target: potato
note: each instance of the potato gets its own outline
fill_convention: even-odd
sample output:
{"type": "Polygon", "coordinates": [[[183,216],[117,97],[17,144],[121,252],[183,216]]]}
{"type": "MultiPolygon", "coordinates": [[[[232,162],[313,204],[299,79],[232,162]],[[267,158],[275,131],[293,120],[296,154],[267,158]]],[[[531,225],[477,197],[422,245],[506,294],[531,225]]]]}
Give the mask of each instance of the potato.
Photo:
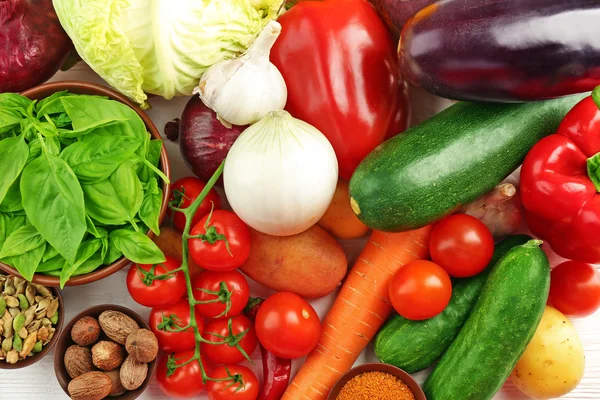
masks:
{"type": "Polygon", "coordinates": [[[336,187],[333,198],[326,212],[317,224],[338,239],[354,239],[366,235],[369,229],[365,224],[360,221],[352,209],[349,200],[349,185],[347,181],[340,179],[336,187]]]}
{"type": "MultiPolygon", "coordinates": [[[[182,236],[180,232],[171,226],[166,225],[161,227],[160,236],[156,236],[152,239],[158,247],[162,250],[165,255],[181,260],[182,258],[182,236]]],[[[203,269],[196,264],[195,264],[191,257],[188,257],[188,263],[191,275],[194,275],[203,269]]]]}
{"type": "Polygon", "coordinates": [[[548,399],[562,396],[572,391],[579,383],[583,377],[585,364],[584,351],[579,336],[568,318],[559,311],[547,305],[541,321],[532,340],[517,364],[511,376],[517,387],[525,394],[536,399],[548,399]]]}
{"type": "Polygon", "coordinates": [[[340,283],[346,274],[348,265],[345,254],[338,242],[325,231],[316,225],[297,235],[284,237],[278,237],[267,235],[251,229],[251,244],[250,255],[241,270],[254,280],[277,291],[289,291],[307,298],[315,298],[324,296],[332,292],[340,283]]]}

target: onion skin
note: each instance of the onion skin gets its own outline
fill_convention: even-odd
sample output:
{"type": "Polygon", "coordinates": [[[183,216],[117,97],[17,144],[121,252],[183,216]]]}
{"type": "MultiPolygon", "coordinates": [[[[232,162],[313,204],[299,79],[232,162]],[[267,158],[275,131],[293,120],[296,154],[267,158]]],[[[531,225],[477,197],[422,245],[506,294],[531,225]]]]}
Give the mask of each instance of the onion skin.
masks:
{"type": "Polygon", "coordinates": [[[52,0],[0,0],[0,55],[0,92],[20,92],[42,83],[51,78],[58,70],[66,59],[73,47],[71,40],[61,26],[52,4],[52,0]]]}
{"type": "Polygon", "coordinates": [[[501,183],[490,192],[469,204],[462,210],[462,213],[468,214],[481,220],[490,230],[495,240],[502,239],[516,232],[519,228],[523,219],[523,210],[521,200],[518,191],[512,183],[501,183]]]}
{"type": "MultiPolygon", "coordinates": [[[[212,176],[226,156],[238,136],[245,130],[247,126],[233,126],[227,129],[217,118],[215,112],[207,107],[197,95],[189,100],[181,116],[179,135],[180,152],[184,161],[197,177],[204,181],[208,181],[212,176]]],[[[222,177],[218,180],[218,185],[222,186],[222,177]]]]}

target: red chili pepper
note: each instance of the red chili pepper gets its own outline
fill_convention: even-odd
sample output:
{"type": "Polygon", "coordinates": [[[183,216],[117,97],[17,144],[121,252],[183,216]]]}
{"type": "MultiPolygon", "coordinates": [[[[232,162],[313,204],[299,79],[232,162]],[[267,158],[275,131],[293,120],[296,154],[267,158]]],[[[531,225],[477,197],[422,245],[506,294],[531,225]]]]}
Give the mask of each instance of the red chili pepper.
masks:
{"type": "Polygon", "coordinates": [[[566,115],[556,133],[543,139],[534,146],[528,154],[521,169],[521,191],[523,204],[526,210],[526,218],[530,228],[534,234],[547,241],[556,253],[565,258],[592,263],[600,263],[600,172],[600,86],[594,90],[593,94],[580,102],[566,115]]]}
{"type": "Polygon", "coordinates": [[[322,1],[304,1],[294,6],[277,20],[282,24],[282,32],[271,52],[271,59],[281,72],[286,82],[288,93],[286,108],[292,115],[316,127],[329,139],[337,155],[340,176],[348,180],[362,159],[389,136],[397,134],[406,129],[408,117],[410,113],[406,84],[400,76],[395,43],[386,27],[371,4],[364,0],[326,0],[322,1]]]}
{"type": "MultiPolygon", "coordinates": [[[[260,347],[262,356],[263,368],[263,385],[257,400],[280,400],[288,386],[291,374],[291,360],[280,358],[268,351],[261,345],[260,347]]],[[[259,309],[264,300],[259,298],[251,298],[246,308],[246,314],[254,323],[259,309]]]]}

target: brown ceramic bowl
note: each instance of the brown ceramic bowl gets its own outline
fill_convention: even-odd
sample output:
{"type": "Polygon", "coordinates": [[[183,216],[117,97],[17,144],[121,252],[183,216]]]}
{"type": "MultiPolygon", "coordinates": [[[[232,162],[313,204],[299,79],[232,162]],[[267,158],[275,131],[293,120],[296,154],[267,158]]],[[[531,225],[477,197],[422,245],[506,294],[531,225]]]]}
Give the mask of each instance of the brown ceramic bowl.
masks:
{"type": "Polygon", "coordinates": [[[356,376],[366,372],[373,372],[375,371],[387,373],[395,376],[407,385],[414,395],[416,400],[427,400],[424,393],[419,385],[410,374],[399,368],[388,364],[376,363],[367,363],[352,369],[341,377],[329,393],[328,400],[335,400],[346,383],[356,376]]]}
{"type": "MultiPolygon", "coordinates": [[[[153,139],[162,139],[158,130],[151,120],[141,109],[125,96],[109,88],[99,85],[87,82],[79,81],[60,81],[45,84],[38,86],[24,92],[21,94],[31,99],[42,99],[56,92],[67,90],[72,93],[97,95],[106,96],[129,106],[141,117],[153,139]]],[[[114,273],[129,264],[129,260],[124,257],[122,257],[110,265],[102,267],[90,273],[84,275],[74,276],[67,281],[66,286],[75,286],[90,283],[104,278],[114,273]]],[[[33,282],[47,286],[59,286],[59,278],[41,274],[35,274],[33,278],[33,282]]],[[[167,210],[170,191],[170,186],[163,181],[163,196],[161,210],[159,218],[159,225],[163,220],[167,210]]],[[[166,176],[170,178],[170,170],[168,158],[165,147],[163,146],[160,158],[160,168],[166,176]]],[[[0,269],[12,275],[20,275],[16,269],[6,264],[0,262],[0,269]]],[[[151,239],[155,235],[150,230],[147,234],[151,239]]]]}
{"type": "MultiPolygon", "coordinates": [[[[151,330],[146,321],[138,314],[127,308],[117,305],[105,304],[103,305],[94,306],[84,310],[74,317],[65,327],[61,333],[57,343],[54,355],[54,368],[56,377],[62,389],[68,395],[67,387],[71,379],[66,370],[64,360],[64,356],[68,347],[75,344],[71,338],[71,331],[74,324],[81,318],[87,316],[98,318],[101,313],[108,310],[112,310],[121,312],[129,316],[135,320],[141,328],[151,330]]],[[[133,400],[140,396],[145,390],[152,379],[156,369],[157,358],[148,364],[148,373],[146,378],[142,385],[137,389],[132,391],[126,391],[123,395],[107,398],[118,400],[133,400]]],[[[102,332],[98,340],[110,340],[102,332]]]]}
{"type": "Polygon", "coordinates": [[[30,366],[38,361],[48,354],[48,353],[58,341],[64,321],[64,302],[59,289],[55,287],[47,287],[59,301],[59,305],[58,312],[59,316],[57,324],[54,326],[56,330],[54,336],[47,345],[43,347],[42,351],[32,356],[14,364],[10,364],[4,361],[0,361],[0,369],[18,369],[30,366]]]}

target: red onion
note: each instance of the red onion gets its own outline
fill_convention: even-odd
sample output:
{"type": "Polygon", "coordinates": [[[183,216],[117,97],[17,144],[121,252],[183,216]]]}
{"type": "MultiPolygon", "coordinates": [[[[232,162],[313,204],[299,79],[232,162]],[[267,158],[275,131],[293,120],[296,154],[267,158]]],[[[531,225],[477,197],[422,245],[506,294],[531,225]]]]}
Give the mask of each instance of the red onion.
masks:
{"type": "Polygon", "coordinates": [[[62,28],[50,0],[0,0],[0,92],[20,92],[44,82],[53,76],[59,69],[73,47],[71,40],[62,28]]]}
{"type": "MultiPolygon", "coordinates": [[[[181,117],[179,137],[181,155],[189,168],[202,180],[208,181],[226,156],[237,137],[245,130],[247,126],[234,126],[227,128],[217,119],[216,113],[204,105],[198,96],[193,96],[187,104],[181,117]]],[[[222,184],[221,178],[218,184],[222,184]]]]}
{"type": "Polygon", "coordinates": [[[495,239],[500,239],[516,232],[520,226],[523,218],[522,204],[517,190],[513,184],[509,183],[501,183],[490,192],[482,197],[465,206],[462,212],[480,219],[490,230],[495,239]]]}

